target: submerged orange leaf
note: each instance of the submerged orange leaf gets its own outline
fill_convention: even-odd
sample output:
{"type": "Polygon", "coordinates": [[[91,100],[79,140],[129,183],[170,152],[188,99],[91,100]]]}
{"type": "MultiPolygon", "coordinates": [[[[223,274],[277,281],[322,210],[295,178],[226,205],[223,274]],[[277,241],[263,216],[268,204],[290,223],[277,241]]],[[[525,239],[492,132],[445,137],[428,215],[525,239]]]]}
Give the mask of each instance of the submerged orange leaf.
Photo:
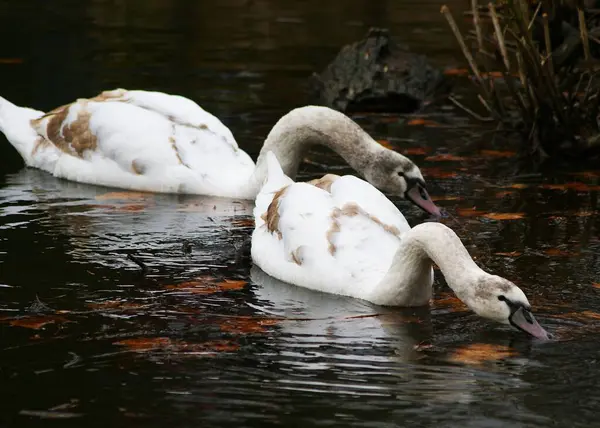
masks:
{"type": "Polygon", "coordinates": [[[520,183],[514,183],[507,187],[509,187],[515,189],[524,189],[528,187],[528,185],[520,183]]]}
{"type": "Polygon", "coordinates": [[[580,313],[582,316],[588,319],[596,320],[600,320],[600,313],[598,313],[590,311],[584,311],[580,313]]]}
{"type": "Polygon", "coordinates": [[[431,156],[425,158],[426,161],[462,161],[466,159],[463,157],[457,156],[450,154],[440,154],[431,156]]]}
{"type": "Polygon", "coordinates": [[[216,287],[222,290],[236,290],[243,289],[244,287],[247,283],[247,281],[241,280],[233,280],[225,279],[225,280],[216,284],[216,287]]]}
{"type": "Polygon", "coordinates": [[[238,290],[243,288],[247,283],[247,281],[226,279],[218,282],[216,278],[209,276],[200,276],[192,280],[176,284],[166,285],[166,289],[183,291],[195,294],[211,294],[227,290],[238,290]]]}
{"type": "Polygon", "coordinates": [[[186,282],[172,285],[168,285],[164,288],[171,290],[183,291],[188,293],[195,294],[212,294],[218,291],[213,284],[202,283],[193,281],[186,282]]]}
{"type": "Polygon", "coordinates": [[[422,118],[415,118],[406,122],[407,127],[408,126],[423,126],[436,127],[440,125],[437,122],[430,120],[422,118]]]}
{"type": "Polygon", "coordinates": [[[483,77],[496,78],[501,78],[503,77],[503,73],[499,71],[490,71],[492,72],[483,73],[482,75],[483,77]]]}
{"type": "Polygon", "coordinates": [[[482,156],[493,157],[512,157],[516,155],[516,152],[510,151],[487,150],[481,150],[481,152],[480,152],[482,156]]]}
{"type": "Polygon", "coordinates": [[[458,208],[456,211],[459,216],[466,217],[473,217],[480,216],[486,213],[485,212],[485,211],[472,208],[458,208]]]}
{"type": "Polygon", "coordinates": [[[443,72],[444,75],[449,76],[467,76],[469,75],[469,71],[465,68],[451,68],[449,69],[445,69],[443,72]]]}
{"type": "Polygon", "coordinates": [[[8,322],[11,326],[15,326],[37,330],[49,324],[70,322],[66,318],[59,316],[52,315],[46,316],[39,315],[41,316],[34,316],[12,319],[8,322]]]}
{"type": "Polygon", "coordinates": [[[500,213],[490,212],[492,213],[487,213],[483,215],[483,217],[494,220],[514,220],[523,218],[525,214],[523,213],[518,212],[514,213],[500,213]]]}
{"type": "Polygon", "coordinates": [[[558,248],[549,248],[544,251],[545,254],[549,256],[571,256],[576,254],[569,251],[562,250],[558,248]]]}
{"type": "Polygon", "coordinates": [[[583,210],[585,211],[578,211],[573,214],[574,216],[579,217],[587,217],[595,215],[597,213],[594,211],[587,211],[583,210]]]}
{"type": "Polygon", "coordinates": [[[421,168],[421,170],[423,174],[427,179],[427,177],[438,178],[452,178],[457,176],[458,174],[456,172],[452,171],[445,170],[441,168],[437,167],[433,167],[431,168],[421,168]]]}
{"type": "Polygon", "coordinates": [[[0,58],[0,64],[21,64],[25,61],[21,58],[0,58]]]}
{"type": "Polygon", "coordinates": [[[490,361],[495,361],[518,355],[517,351],[505,345],[500,345],[480,343],[474,343],[461,348],[455,349],[453,353],[449,358],[450,361],[457,363],[477,365],[490,361]]]}
{"type": "Polygon", "coordinates": [[[137,338],[127,339],[115,342],[113,344],[124,346],[134,351],[145,351],[154,349],[167,347],[171,344],[171,340],[167,337],[141,338],[137,338]]]}
{"type": "Polygon", "coordinates": [[[240,346],[239,344],[222,340],[220,341],[205,342],[203,345],[203,348],[208,351],[225,352],[234,352],[239,350],[240,346]]]}
{"type": "Polygon", "coordinates": [[[592,283],[592,287],[599,289],[600,289],[600,283],[592,283]]]}
{"type": "Polygon", "coordinates": [[[223,340],[198,343],[190,343],[179,340],[173,340],[167,337],[143,338],[137,338],[127,339],[115,342],[113,344],[127,347],[129,351],[140,352],[145,352],[155,350],[168,350],[169,352],[186,354],[193,353],[233,352],[239,350],[239,344],[223,340]]]}
{"type": "Polygon", "coordinates": [[[435,196],[430,195],[430,199],[433,201],[446,201],[461,200],[464,198],[460,196],[446,195],[439,195],[435,196]]]}
{"type": "Polygon", "coordinates": [[[139,204],[128,204],[126,205],[113,207],[116,211],[127,212],[136,212],[143,211],[146,207],[145,205],[139,204]]]}
{"type": "Polygon", "coordinates": [[[510,252],[498,252],[494,253],[495,255],[507,257],[517,257],[521,255],[522,255],[522,253],[518,251],[514,251],[510,252]]]}
{"type": "Polygon", "coordinates": [[[153,194],[141,192],[126,191],[122,192],[111,192],[96,196],[95,199],[98,200],[104,200],[123,199],[127,200],[146,199],[152,197],[153,194]]]}
{"type": "Polygon", "coordinates": [[[462,312],[469,311],[468,306],[464,303],[457,297],[451,294],[447,293],[442,293],[439,298],[435,299],[433,302],[434,307],[439,308],[450,309],[454,312],[462,312]]]}
{"type": "Polygon", "coordinates": [[[592,311],[583,311],[579,312],[570,312],[555,314],[551,315],[555,318],[563,319],[580,322],[584,323],[592,321],[600,321],[600,314],[592,311]]]}
{"type": "Polygon", "coordinates": [[[262,333],[267,331],[267,327],[278,324],[279,320],[275,319],[261,318],[251,317],[245,317],[225,318],[223,322],[219,326],[221,331],[235,334],[239,334],[262,333]]]}
{"type": "Polygon", "coordinates": [[[573,190],[581,192],[584,192],[596,190],[600,190],[600,186],[594,185],[589,185],[585,183],[577,182],[569,182],[562,184],[543,184],[539,186],[541,188],[555,190],[573,190]]]}

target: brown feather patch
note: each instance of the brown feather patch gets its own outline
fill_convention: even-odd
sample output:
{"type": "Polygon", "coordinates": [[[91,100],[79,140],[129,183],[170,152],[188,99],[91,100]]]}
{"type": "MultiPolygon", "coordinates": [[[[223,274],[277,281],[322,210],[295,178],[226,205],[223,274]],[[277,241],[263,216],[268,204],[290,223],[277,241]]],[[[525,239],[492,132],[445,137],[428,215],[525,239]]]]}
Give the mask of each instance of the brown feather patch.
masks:
{"type": "Polygon", "coordinates": [[[140,161],[136,159],[137,160],[133,160],[131,164],[132,169],[135,174],[140,175],[144,174],[145,170],[144,166],[140,163],[140,161]]]}
{"type": "Polygon", "coordinates": [[[174,136],[170,136],[169,139],[170,144],[175,153],[177,159],[180,164],[185,165],[184,162],[183,162],[176,144],[176,140],[174,136]]]}
{"type": "Polygon", "coordinates": [[[339,175],[331,174],[327,174],[322,177],[318,179],[314,179],[310,181],[308,181],[308,184],[310,184],[314,186],[322,189],[328,192],[331,192],[331,186],[336,180],[340,178],[340,176],[339,175]]]}
{"type": "Polygon", "coordinates": [[[330,228],[327,232],[326,237],[329,243],[329,251],[331,255],[334,255],[337,250],[333,242],[333,236],[340,231],[340,226],[338,219],[343,216],[353,217],[358,215],[362,215],[370,219],[375,223],[382,227],[385,231],[396,236],[400,236],[400,231],[396,226],[388,225],[375,216],[371,215],[365,211],[355,203],[346,203],[341,209],[335,208],[331,215],[332,223],[330,228]]]}
{"type": "Polygon", "coordinates": [[[289,186],[285,186],[279,190],[275,193],[273,198],[266,212],[262,216],[265,223],[269,232],[278,234],[279,239],[282,239],[282,234],[279,228],[279,200],[285,193],[288,187],[289,186]]]}
{"type": "Polygon", "coordinates": [[[52,145],[49,141],[42,137],[38,137],[35,142],[31,154],[31,156],[33,156],[37,153],[39,149],[52,145]]]}
{"type": "Polygon", "coordinates": [[[337,208],[335,208],[331,216],[332,218],[332,223],[330,229],[326,232],[326,237],[329,243],[328,248],[331,255],[333,256],[336,252],[336,248],[333,242],[333,237],[336,233],[340,232],[340,225],[337,219],[341,215],[341,211],[337,208]]]}
{"type": "Polygon", "coordinates": [[[400,233],[399,229],[395,226],[389,225],[383,222],[377,217],[368,213],[355,203],[347,203],[342,207],[341,211],[341,215],[354,216],[361,214],[369,218],[374,222],[382,227],[385,231],[394,235],[398,236],[400,233]]]}
{"type": "Polygon", "coordinates": [[[301,265],[302,265],[301,259],[298,253],[299,249],[300,248],[298,248],[291,252],[291,255],[293,262],[300,266],[301,265]]]}
{"type": "MultiPolygon", "coordinates": [[[[89,124],[91,115],[86,108],[87,100],[80,100],[75,103],[67,105],[57,108],[37,119],[31,121],[32,126],[38,131],[42,138],[46,140],[41,132],[45,123],[45,132],[47,139],[46,143],[52,143],[59,149],[65,153],[81,157],[86,150],[95,150],[97,146],[97,141],[96,137],[89,128],[89,124]],[[68,124],[64,123],[69,114],[70,109],[79,104],[80,109],[75,120],[68,124]]],[[[34,148],[34,152],[43,144],[39,141],[34,148]]]]}

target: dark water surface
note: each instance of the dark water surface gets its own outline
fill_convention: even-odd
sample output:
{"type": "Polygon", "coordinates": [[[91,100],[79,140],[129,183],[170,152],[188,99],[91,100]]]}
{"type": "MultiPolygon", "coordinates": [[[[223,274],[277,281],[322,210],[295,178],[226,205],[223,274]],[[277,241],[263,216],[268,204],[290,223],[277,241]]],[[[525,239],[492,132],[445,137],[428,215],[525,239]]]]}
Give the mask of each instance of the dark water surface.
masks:
{"type": "MultiPolygon", "coordinates": [[[[279,283],[252,267],[242,250],[251,230],[251,203],[211,198],[137,194],[65,182],[38,171],[26,169],[2,136],[0,144],[0,427],[47,425],[176,427],[319,426],[392,427],[396,426],[499,427],[594,426],[600,406],[600,293],[598,173],[580,171],[535,177],[507,178],[505,172],[515,159],[510,152],[482,152],[480,131],[451,111],[432,118],[437,126],[409,126],[408,118],[385,116],[354,116],[374,136],[409,154],[422,168],[434,194],[453,217],[445,222],[456,230],[479,263],[519,284],[531,299],[539,321],[558,338],[542,344],[475,316],[458,303],[439,277],[432,308],[393,310],[346,298],[326,295],[279,283]],[[145,277],[127,255],[134,254],[149,267],[145,277]]],[[[17,103],[44,110],[115,87],[153,89],[186,95],[220,117],[232,130],[241,146],[255,156],[270,126],[290,108],[305,103],[304,86],[308,74],[323,67],[341,45],[362,37],[369,25],[383,26],[442,66],[460,63],[455,44],[439,14],[440,2],[347,0],[291,2],[227,0],[218,1],[108,0],[43,2],[2,0],[0,4],[0,94],[17,103]]],[[[339,170],[340,160],[329,153],[315,151],[309,158],[339,170]]],[[[424,220],[421,213],[404,202],[398,202],[412,225],[424,220]]],[[[318,165],[307,164],[301,178],[324,172],[318,165]]],[[[448,3],[457,11],[467,2],[455,0],[448,3]]]]}

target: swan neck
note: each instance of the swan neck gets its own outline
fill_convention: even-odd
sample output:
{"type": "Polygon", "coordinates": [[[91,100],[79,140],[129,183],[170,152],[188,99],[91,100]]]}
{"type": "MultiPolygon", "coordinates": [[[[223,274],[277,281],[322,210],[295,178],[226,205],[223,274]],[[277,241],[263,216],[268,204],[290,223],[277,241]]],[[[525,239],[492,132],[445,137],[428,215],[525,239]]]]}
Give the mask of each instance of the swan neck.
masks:
{"type": "Polygon", "coordinates": [[[280,162],[283,172],[289,177],[295,180],[299,165],[309,147],[313,145],[322,145],[328,147],[339,155],[355,170],[362,175],[376,152],[383,149],[354,121],[341,113],[325,107],[313,106],[308,106],[293,110],[281,118],[272,129],[266,139],[257,161],[257,167],[268,151],[272,151],[280,162]]]}
{"type": "Polygon", "coordinates": [[[423,223],[413,228],[409,234],[406,245],[412,247],[412,251],[420,253],[420,256],[427,258],[434,262],[440,269],[448,284],[455,292],[459,292],[478,275],[483,272],[473,260],[460,239],[453,230],[440,223],[423,223]]]}
{"type": "Polygon", "coordinates": [[[471,292],[471,284],[485,273],[473,260],[460,239],[453,230],[442,224],[430,222],[417,225],[401,237],[402,241],[394,257],[389,270],[379,285],[378,290],[384,300],[392,300],[406,304],[426,304],[431,297],[432,278],[431,273],[432,263],[436,264],[440,269],[448,284],[462,301],[471,292]]]}

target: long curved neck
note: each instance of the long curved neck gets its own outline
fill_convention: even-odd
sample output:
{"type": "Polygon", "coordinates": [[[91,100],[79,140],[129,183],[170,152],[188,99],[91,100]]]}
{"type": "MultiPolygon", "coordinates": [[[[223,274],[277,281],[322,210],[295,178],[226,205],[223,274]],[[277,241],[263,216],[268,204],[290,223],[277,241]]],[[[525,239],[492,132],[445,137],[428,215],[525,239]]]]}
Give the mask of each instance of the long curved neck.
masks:
{"type": "Polygon", "coordinates": [[[305,106],[291,111],[280,119],[272,129],[266,139],[257,161],[257,170],[267,151],[272,151],[279,161],[284,173],[291,178],[295,179],[299,165],[308,147],[317,144],[323,145],[338,153],[357,173],[362,174],[375,153],[383,150],[360,126],[347,116],[330,108],[318,106],[305,106]]]}
{"type": "Polygon", "coordinates": [[[390,268],[382,280],[375,289],[381,304],[423,305],[427,303],[431,297],[432,291],[432,282],[431,272],[432,262],[438,265],[448,284],[462,301],[468,298],[473,289],[472,284],[480,278],[489,274],[482,270],[473,260],[459,238],[453,230],[440,223],[424,223],[416,226],[402,236],[402,241],[394,257],[390,268]]]}

